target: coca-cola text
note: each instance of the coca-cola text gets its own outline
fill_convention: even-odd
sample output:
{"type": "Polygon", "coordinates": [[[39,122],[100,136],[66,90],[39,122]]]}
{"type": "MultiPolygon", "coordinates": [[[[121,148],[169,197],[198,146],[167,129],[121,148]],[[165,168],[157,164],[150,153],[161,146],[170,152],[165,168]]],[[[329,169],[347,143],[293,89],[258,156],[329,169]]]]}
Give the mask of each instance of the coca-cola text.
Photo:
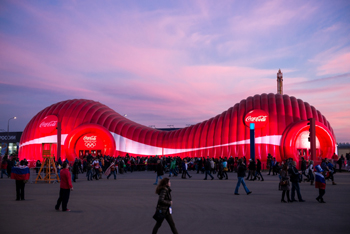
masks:
{"type": "Polygon", "coordinates": [[[41,128],[51,127],[55,127],[56,126],[58,121],[53,121],[47,122],[43,121],[39,126],[41,128]]]}
{"type": "Polygon", "coordinates": [[[256,117],[248,116],[246,117],[245,121],[248,122],[263,122],[267,121],[267,116],[265,115],[261,115],[256,117]]]}
{"type": "Polygon", "coordinates": [[[87,137],[89,136],[84,136],[83,140],[86,141],[96,141],[97,136],[93,136],[87,137]]]}

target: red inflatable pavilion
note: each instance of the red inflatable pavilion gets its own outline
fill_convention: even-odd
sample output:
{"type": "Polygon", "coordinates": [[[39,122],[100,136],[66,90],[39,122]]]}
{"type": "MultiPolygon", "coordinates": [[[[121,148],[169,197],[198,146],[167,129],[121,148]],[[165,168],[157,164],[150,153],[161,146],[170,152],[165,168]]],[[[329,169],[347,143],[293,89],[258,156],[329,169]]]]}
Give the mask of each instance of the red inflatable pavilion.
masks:
{"type": "Polygon", "coordinates": [[[255,130],[255,157],[265,162],[269,153],[279,161],[291,157],[298,162],[302,155],[308,160],[310,155],[310,145],[308,141],[308,132],[307,119],[316,118],[317,160],[326,157],[330,158],[335,151],[336,142],[333,130],[326,119],[316,108],[301,100],[291,96],[271,93],[251,96],[241,101],[222,113],[210,119],[189,127],[173,131],[162,131],[144,126],[128,119],[101,103],[90,100],[78,99],[64,101],[52,105],[39,112],[27,125],[22,135],[20,143],[19,156],[33,162],[42,158],[42,151],[50,148],[53,155],[57,156],[57,125],[61,124],[61,158],[71,160],[77,157],[81,157],[87,153],[115,156],[125,156],[127,153],[132,156],[143,156],[158,155],[188,157],[250,157],[250,131],[245,122],[254,121],[266,122],[255,130]],[[255,116],[248,115],[252,110],[259,115],[255,116]]]}

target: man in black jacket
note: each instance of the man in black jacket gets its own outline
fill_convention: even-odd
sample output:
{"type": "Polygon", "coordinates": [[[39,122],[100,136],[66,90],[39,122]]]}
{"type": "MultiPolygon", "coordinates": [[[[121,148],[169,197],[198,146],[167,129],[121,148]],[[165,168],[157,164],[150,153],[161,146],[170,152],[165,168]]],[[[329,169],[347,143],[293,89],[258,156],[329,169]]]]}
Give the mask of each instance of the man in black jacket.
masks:
{"type": "Polygon", "coordinates": [[[157,176],[156,178],[156,182],[153,184],[156,185],[158,184],[158,178],[161,179],[162,179],[162,175],[164,175],[164,168],[160,160],[158,158],[156,169],[157,176]]]}
{"type": "Polygon", "coordinates": [[[295,190],[297,193],[297,197],[298,195],[299,202],[305,202],[305,200],[303,200],[300,191],[299,182],[299,178],[300,174],[296,168],[296,162],[294,161],[293,160],[292,165],[288,170],[288,172],[290,176],[290,180],[292,184],[292,188],[291,197],[292,202],[296,202],[297,201],[295,198],[295,190]]]}
{"type": "Polygon", "coordinates": [[[241,182],[247,194],[248,195],[252,193],[247,187],[244,180],[245,175],[246,167],[241,158],[240,160],[239,158],[238,162],[238,166],[237,171],[238,181],[235,190],[235,195],[239,195],[240,194],[238,192],[241,182]]]}
{"type": "Polygon", "coordinates": [[[207,180],[207,175],[209,175],[212,179],[213,180],[214,178],[211,174],[210,172],[211,168],[210,159],[209,161],[209,156],[208,156],[205,162],[205,176],[204,180],[207,180]]]}

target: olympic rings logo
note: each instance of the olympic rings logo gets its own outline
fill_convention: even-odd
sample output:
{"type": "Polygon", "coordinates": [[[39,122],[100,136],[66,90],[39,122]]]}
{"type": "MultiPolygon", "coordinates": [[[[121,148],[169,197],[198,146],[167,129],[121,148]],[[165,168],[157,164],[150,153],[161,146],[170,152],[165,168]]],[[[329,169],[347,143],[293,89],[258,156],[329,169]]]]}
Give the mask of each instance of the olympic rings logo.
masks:
{"type": "Polygon", "coordinates": [[[94,148],[96,146],[96,142],[94,141],[85,141],[85,146],[88,148],[94,148]]]}

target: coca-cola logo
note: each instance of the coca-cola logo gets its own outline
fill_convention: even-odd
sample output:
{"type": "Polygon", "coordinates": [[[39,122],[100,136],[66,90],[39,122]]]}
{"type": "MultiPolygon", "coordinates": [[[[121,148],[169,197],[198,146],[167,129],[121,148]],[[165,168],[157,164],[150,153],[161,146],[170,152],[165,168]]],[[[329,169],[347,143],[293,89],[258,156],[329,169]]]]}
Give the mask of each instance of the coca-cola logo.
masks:
{"type": "Polygon", "coordinates": [[[45,134],[51,133],[54,129],[55,130],[57,126],[58,120],[57,116],[53,115],[48,115],[50,116],[46,116],[40,123],[39,126],[40,133],[41,132],[45,134]]]}
{"type": "Polygon", "coordinates": [[[250,123],[254,123],[256,129],[265,127],[268,121],[268,113],[262,110],[260,110],[256,109],[258,110],[253,110],[247,113],[244,118],[244,122],[247,127],[251,126],[250,125],[250,123]]]}
{"type": "Polygon", "coordinates": [[[262,115],[255,117],[249,115],[249,116],[246,117],[245,121],[248,122],[263,122],[267,121],[267,115],[262,115]]]}
{"type": "Polygon", "coordinates": [[[58,121],[54,121],[48,122],[43,121],[39,126],[41,128],[42,128],[45,127],[43,128],[50,127],[56,127],[58,121]]]}
{"type": "Polygon", "coordinates": [[[93,136],[85,136],[83,137],[84,145],[88,148],[94,148],[96,146],[97,140],[97,136],[91,135],[93,136]]]}
{"type": "Polygon", "coordinates": [[[84,136],[83,140],[86,141],[96,141],[97,136],[93,136],[87,137],[89,136],[84,136]]]}

